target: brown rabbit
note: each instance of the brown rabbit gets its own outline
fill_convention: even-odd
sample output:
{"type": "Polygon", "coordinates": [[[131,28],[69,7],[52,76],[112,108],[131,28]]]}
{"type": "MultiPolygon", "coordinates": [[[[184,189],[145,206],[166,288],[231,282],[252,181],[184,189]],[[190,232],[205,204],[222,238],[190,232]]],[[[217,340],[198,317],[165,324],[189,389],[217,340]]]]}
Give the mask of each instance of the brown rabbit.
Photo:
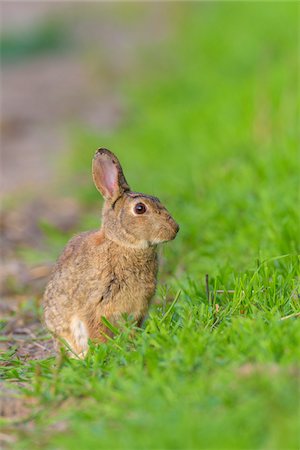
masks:
{"type": "Polygon", "coordinates": [[[46,289],[43,302],[45,323],[49,330],[58,338],[63,338],[75,354],[84,356],[88,348],[88,339],[105,341],[104,335],[110,333],[101,320],[103,316],[116,326],[125,315],[129,315],[140,325],[145,317],[151,300],[155,292],[158,266],[157,244],[174,239],[180,228],[159,200],[155,197],[131,191],[124,176],[120,163],[114,154],[107,149],[101,148],[95,154],[92,167],[94,183],[105,199],[102,214],[102,226],[100,230],[85,232],[71,239],[58,260],[46,289]]]}

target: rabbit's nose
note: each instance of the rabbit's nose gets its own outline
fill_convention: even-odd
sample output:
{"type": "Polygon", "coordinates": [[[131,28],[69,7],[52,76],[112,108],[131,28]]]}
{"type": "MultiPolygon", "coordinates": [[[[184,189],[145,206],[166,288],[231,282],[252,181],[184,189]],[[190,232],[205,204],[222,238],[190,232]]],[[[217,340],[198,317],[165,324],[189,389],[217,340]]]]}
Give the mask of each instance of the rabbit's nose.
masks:
{"type": "Polygon", "coordinates": [[[180,228],[179,226],[174,220],[171,216],[168,216],[168,220],[170,224],[174,230],[176,234],[177,234],[180,228]]]}

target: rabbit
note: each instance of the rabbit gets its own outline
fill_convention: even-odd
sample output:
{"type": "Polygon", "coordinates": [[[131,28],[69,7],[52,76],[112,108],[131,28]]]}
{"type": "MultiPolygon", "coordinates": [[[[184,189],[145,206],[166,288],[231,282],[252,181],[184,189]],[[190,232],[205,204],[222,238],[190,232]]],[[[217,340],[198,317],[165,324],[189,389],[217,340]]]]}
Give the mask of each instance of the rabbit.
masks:
{"type": "Polygon", "coordinates": [[[103,315],[113,326],[118,326],[125,317],[132,317],[137,326],[141,325],[148,311],[151,300],[156,290],[158,265],[157,245],[174,239],[180,228],[158,198],[153,196],[131,191],[123,173],[119,160],[112,152],[101,147],[95,154],[92,165],[93,182],[104,198],[102,214],[102,225],[99,230],[84,232],[72,238],[66,246],[54,268],[43,297],[44,323],[56,339],[57,347],[63,339],[73,354],[83,358],[87,352],[89,339],[102,343],[112,334],[102,321],[103,315]]]}

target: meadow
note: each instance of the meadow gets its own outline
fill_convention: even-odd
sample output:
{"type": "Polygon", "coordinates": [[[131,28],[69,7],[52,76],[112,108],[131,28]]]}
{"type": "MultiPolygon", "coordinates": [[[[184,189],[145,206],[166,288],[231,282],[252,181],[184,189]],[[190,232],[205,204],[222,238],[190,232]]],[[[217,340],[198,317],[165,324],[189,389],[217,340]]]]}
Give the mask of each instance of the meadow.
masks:
{"type": "MultiPolygon", "coordinates": [[[[72,150],[58,162],[66,174],[57,191],[76,197],[85,210],[76,232],[99,226],[101,200],[92,183],[90,169],[93,152],[103,145],[118,154],[131,188],[160,197],[181,227],[176,240],[163,246],[158,290],[145,325],[132,336],[130,325],[106,344],[92,347],[85,361],[70,359],[64,352],[58,357],[34,360],[15,358],[13,346],[2,355],[2,377],[7,385],[17,386],[18,396],[32,403],[30,414],[20,420],[1,419],[2,428],[16,437],[14,449],[179,449],[273,449],[300,449],[300,372],[299,215],[299,158],[297,120],[299,111],[298,56],[299,4],[291,2],[255,3],[181,3],[170,9],[172,30],[160,45],[154,43],[145,48],[135,68],[118,85],[128,114],[115,129],[99,133],[82,124],[66,124],[72,150]]],[[[43,224],[47,242],[46,250],[29,254],[35,260],[55,259],[69,236],[43,224]]],[[[34,314],[42,314],[38,306],[34,314]]]]}

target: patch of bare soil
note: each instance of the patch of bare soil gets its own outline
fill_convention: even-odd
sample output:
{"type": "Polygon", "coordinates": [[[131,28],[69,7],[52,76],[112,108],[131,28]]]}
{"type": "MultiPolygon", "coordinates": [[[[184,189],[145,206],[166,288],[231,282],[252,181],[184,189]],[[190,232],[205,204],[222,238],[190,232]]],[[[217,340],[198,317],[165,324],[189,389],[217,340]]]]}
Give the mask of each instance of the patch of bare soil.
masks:
{"type": "MultiPolygon", "coordinates": [[[[54,343],[47,330],[43,329],[40,322],[36,316],[30,318],[24,314],[17,314],[8,319],[2,331],[2,339],[0,343],[0,348],[3,353],[11,349],[11,357],[24,360],[29,359],[44,359],[55,355],[54,343]]],[[[10,363],[5,361],[1,364],[6,365],[10,363]]]]}
{"type": "Polygon", "coordinates": [[[119,87],[124,79],[134,72],[142,48],[153,42],[161,40],[166,34],[168,27],[166,7],[158,5],[129,6],[124,11],[124,19],[120,20],[121,15],[113,14],[114,5],[96,4],[90,3],[88,8],[79,3],[51,2],[26,2],[10,1],[1,4],[3,32],[30,32],[48,22],[63,24],[63,28],[67,30],[68,48],[31,56],[12,63],[2,64],[1,71],[1,186],[2,194],[11,194],[25,188],[29,189],[34,193],[52,184],[56,180],[55,163],[59,156],[69,150],[69,144],[66,138],[66,130],[69,124],[80,124],[94,129],[98,132],[114,129],[126,115],[126,110],[119,87]],[[138,20],[130,18],[133,14],[138,14],[138,20]]]}

